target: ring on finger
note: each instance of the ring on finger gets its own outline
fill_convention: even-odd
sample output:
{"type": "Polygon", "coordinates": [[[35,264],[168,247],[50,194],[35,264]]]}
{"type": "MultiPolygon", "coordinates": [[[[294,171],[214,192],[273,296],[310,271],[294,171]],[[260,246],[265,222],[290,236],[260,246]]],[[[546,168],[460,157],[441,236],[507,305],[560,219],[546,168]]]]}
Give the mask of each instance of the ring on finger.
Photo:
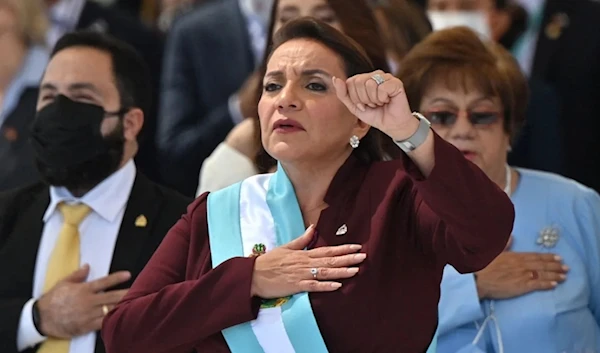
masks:
{"type": "Polygon", "coordinates": [[[531,273],[531,278],[534,279],[534,280],[539,278],[539,274],[538,271],[534,270],[532,270],[531,273]]]}
{"type": "Polygon", "coordinates": [[[107,305],[103,305],[102,308],[103,315],[106,316],[108,314],[109,310],[107,305]]]}
{"type": "Polygon", "coordinates": [[[370,77],[376,82],[378,86],[384,83],[385,81],[384,77],[380,74],[375,74],[370,77]]]}
{"type": "Polygon", "coordinates": [[[317,279],[318,271],[318,269],[316,268],[312,268],[311,267],[310,272],[314,279],[317,279]]]}

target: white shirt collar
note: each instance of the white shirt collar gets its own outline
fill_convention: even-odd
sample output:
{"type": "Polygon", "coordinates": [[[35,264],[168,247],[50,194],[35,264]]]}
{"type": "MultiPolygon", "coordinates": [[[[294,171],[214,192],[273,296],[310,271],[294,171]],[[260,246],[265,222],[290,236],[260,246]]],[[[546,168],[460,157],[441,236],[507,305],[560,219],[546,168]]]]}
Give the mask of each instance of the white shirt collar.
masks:
{"type": "Polygon", "coordinates": [[[67,30],[74,30],[78,23],[85,4],[86,0],[61,0],[51,7],[50,12],[50,19],[52,24],[60,26],[67,30]]]}
{"type": "Polygon", "coordinates": [[[126,205],[130,195],[136,175],[136,168],[132,158],[126,164],[88,192],[83,197],[79,198],[74,197],[65,187],[50,187],[50,203],[44,215],[43,220],[45,222],[53,215],[57,208],[58,204],[62,202],[73,203],[77,202],[86,204],[96,213],[107,221],[112,223],[126,205]]]}

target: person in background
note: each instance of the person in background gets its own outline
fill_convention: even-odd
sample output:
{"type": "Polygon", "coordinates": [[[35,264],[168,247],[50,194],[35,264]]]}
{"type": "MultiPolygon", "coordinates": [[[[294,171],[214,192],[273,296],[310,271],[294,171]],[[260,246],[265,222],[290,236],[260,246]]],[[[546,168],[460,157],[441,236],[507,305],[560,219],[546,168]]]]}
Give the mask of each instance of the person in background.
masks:
{"type": "Polygon", "coordinates": [[[48,8],[48,14],[50,21],[50,29],[47,34],[47,47],[52,48],[58,39],[68,32],[86,30],[108,34],[134,47],[141,55],[149,69],[150,86],[153,97],[149,109],[146,113],[143,130],[139,137],[140,149],[135,158],[138,168],[153,181],[161,182],[159,170],[157,166],[155,138],[157,119],[159,85],[162,66],[163,42],[158,32],[146,26],[137,18],[125,12],[109,7],[102,6],[94,1],[86,0],[45,0],[48,8]]]}
{"type": "MultiPolygon", "coordinates": [[[[268,42],[267,48],[272,44],[272,38],[278,29],[288,22],[299,17],[310,16],[321,20],[346,34],[364,48],[367,54],[376,67],[385,71],[389,71],[385,48],[378,31],[378,26],[367,4],[364,0],[354,0],[350,2],[345,0],[275,0],[270,18],[268,42]]],[[[274,170],[276,163],[264,150],[261,144],[256,107],[263,91],[262,82],[257,82],[253,92],[254,110],[228,134],[226,138],[204,162],[200,170],[198,187],[196,196],[206,191],[215,191],[256,174],[274,170]]],[[[265,70],[267,58],[259,69],[259,75],[265,75],[260,70],[265,70]]],[[[389,147],[398,150],[395,146],[389,147]]]]}
{"type": "Polygon", "coordinates": [[[459,151],[432,132],[426,119],[410,109],[401,80],[374,68],[364,50],[351,39],[324,22],[306,17],[287,22],[276,34],[269,52],[263,92],[258,109],[264,148],[279,161],[275,174],[257,175],[218,192],[201,195],[169,233],[127,295],[104,321],[102,333],[110,353],[249,352],[348,352],[353,351],[422,353],[428,348],[437,326],[439,289],[444,264],[451,263],[464,273],[481,270],[503,250],[512,229],[513,209],[508,197],[477,167],[463,158],[459,151]],[[394,141],[402,156],[386,162],[382,142],[383,137],[394,141]]]}
{"type": "Polygon", "coordinates": [[[48,51],[45,46],[45,36],[48,26],[44,10],[44,4],[39,0],[0,0],[0,52],[4,53],[0,67],[0,192],[40,180],[33,161],[33,152],[29,143],[29,127],[35,116],[35,110],[39,83],[48,60],[48,51]]]}
{"type": "Polygon", "coordinates": [[[387,49],[388,63],[393,73],[397,72],[401,60],[410,50],[413,46],[425,38],[432,30],[432,28],[425,11],[412,0],[369,0],[374,15],[380,27],[380,32],[387,49]]]}
{"type": "Polygon", "coordinates": [[[467,26],[487,38],[489,38],[501,43],[507,48],[511,48],[515,41],[525,32],[527,24],[527,14],[524,8],[516,4],[510,0],[416,0],[420,2],[427,11],[434,30],[438,30],[456,26],[467,26]]]}
{"type": "MultiPolygon", "coordinates": [[[[563,174],[564,171],[562,127],[560,121],[560,115],[564,107],[558,90],[544,79],[537,77],[531,77],[529,81],[530,98],[527,104],[526,120],[524,125],[517,136],[511,142],[511,148],[508,158],[512,165],[563,174]]],[[[523,37],[529,35],[532,22],[523,6],[515,2],[504,0],[426,0],[425,5],[433,22],[434,29],[443,29],[463,25],[469,27],[479,33],[492,33],[487,36],[501,44],[508,50],[512,50],[523,42],[523,37]]]]}
{"type": "Polygon", "coordinates": [[[198,186],[198,176],[202,163],[225,138],[234,126],[253,114],[255,107],[254,92],[260,80],[255,70],[262,61],[266,42],[268,21],[273,0],[223,0],[209,2],[198,7],[178,20],[168,34],[165,55],[165,68],[161,86],[159,127],[157,137],[159,162],[166,183],[186,195],[193,196],[198,186]]]}
{"type": "Polygon", "coordinates": [[[554,153],[555,141],[546,139],[541,135],[532,133],[530,139],[542,146],[536,155],[526,154],[518,159],[519,165],[530,166],[542,157],[560,160],[560,173],[576,180],[600,192],[600,140],[597,133],[600,129],[600,121],[597,117],[600,110],[600,67],[597,62],[600,55],[600,2],[591,0],[570,1],[556,0],[514,0],[528,10],[529,18],[529,25],[526,32],[511,49],[526,74],[533,80],[541,81],[556,92],[556,100],[559,105],[557,124],[560,129],[560,153],[554,153]]]}
{"type": "Polygon", "coordinates": [[[510,144],[524,118],[527,101],[527,80],[509,52],[494,42],[483,42],[472,30],[462,27],[435,32],[414,48],[403,60],[399,76],[405,84],[408,97],[431,122],[433,130],[460,150],[464,156],[475,164],[510,197],[515,207],[516,216],[511,239],[502,253],[484,269],[473,274],[460,274],[451,266],[446,266],[441,288],[438,353],[472,352],[501,353],[596,352],[600,350],[600,212],[600,196],[594,191],[572,180],[550,173],[511,167],[507,164],[507,154],[510,144]]]}
{"type": "Polygon", "coordinates": [[[56,43],[41,83],[36,116],[32,126],[31,139],[36,165],[44,182],[0,194],[0,267],[7,269],[0,279],[0,350],[4,353],[105,353],[103,342],[96,334],[104,317],[125,293],[160,243],[168,230],[180,217],[190,200],[153,183],[137,170],[133,159],[138,149],[137,137],[142,127],[151,99],[146,65],[134,49],[121,42],[99,33],[69,33],[56,43]]]}
{"type": "Polygon", "coordinates": [[[179,17],[192,10],[193,8],[199,1],[195,0],[160,0],[159,14],[156,20],[156,24],[160,30],[164,33],[168,32],[174,23],[179,17]]]}

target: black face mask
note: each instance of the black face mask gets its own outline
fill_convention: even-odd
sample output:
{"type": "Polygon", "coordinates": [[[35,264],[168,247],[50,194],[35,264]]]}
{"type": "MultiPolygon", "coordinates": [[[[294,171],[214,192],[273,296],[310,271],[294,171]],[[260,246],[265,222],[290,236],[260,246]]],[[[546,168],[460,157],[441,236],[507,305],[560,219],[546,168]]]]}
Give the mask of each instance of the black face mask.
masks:
{"type": "Polygon", "coordinates": [[[101,125],[104,118],[110,116],[121,116],[125,111],[120,111],[116,113],[106,113],[102,107],[91,104],[76,102],[60,94],[52,103],[46,106],[39,111],[32,125],[31,140],[35,154],[36,164],[43,180],[50,185],[66,187],[71,190],[78,189],[91,189],[118,169],[123,157],[124,146],[123,123],[120,119],[118,126],[108,136],[101,136],[101,125]]]}

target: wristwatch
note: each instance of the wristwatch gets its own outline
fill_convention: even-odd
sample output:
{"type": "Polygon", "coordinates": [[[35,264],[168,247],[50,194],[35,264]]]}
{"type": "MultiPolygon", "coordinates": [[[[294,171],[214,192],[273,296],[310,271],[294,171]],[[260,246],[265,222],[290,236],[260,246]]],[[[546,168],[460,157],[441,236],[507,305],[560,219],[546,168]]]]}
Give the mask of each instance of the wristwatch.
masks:
{"type": "Polygon", "coordinates": [[[403,140],[397,141],[393,141],[405,152],[410,152],[414,150],[424,143],[428,135],[430,129],[431,123],[423,115],[418,112],[413,112],[412,115],[419,120],[419,124],[418,128],[414,134],[408,138],[403,140]]]}

